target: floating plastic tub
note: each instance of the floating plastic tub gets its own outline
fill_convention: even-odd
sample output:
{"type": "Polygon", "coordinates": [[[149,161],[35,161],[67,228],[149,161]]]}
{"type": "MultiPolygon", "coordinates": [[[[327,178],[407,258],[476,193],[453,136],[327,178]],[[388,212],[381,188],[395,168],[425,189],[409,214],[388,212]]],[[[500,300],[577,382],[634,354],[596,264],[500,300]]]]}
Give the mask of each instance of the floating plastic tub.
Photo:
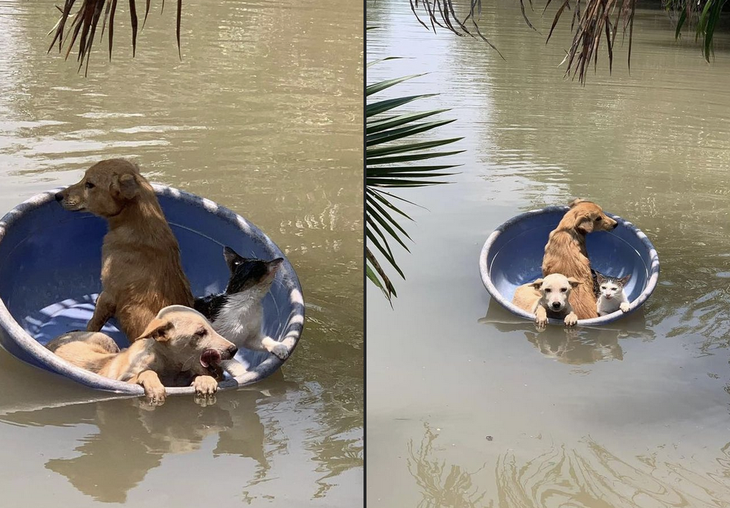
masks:
{"type": "MultiPolygon", "coordinates": [[[[47,350],[44,345],[58,335],[74,329],[84,329],[93,312],[96,299],[101,290],[100,274],[102,241],[107,229],[106,221],[88,213],[66,211],[54,200],[55,190],[34,196],[7,213],[0,221],[0,344],[14,356],[32,365],[59,374],[96,389],[135,395],[144,394],[141,386],[106,378],[74,366],[47,350]]],[[[300,285],[293,268],[279,248],[258,228],[233,212],[207,199],[166,186],[154,185],[160,204],[180,245],[183,267],[196,297],[223,291],[229,279],[229,272],[223,256],[223,246],[230,246],[243,256],[270,259],[281,257],[285,259],[264,302],[263,332],[288,345],[291,353],[298,342],[304,324],[304,303],[300,285]]],[[[270,353],[249,351],[241,348],[236,357],[249,371],[240,378],[223,380],[219,385],[221,389],[233,388],[257,382],[276,371],[284,362],[270,353]]],[[[102,331],[113,337],[122,348],[128,346],[128,341],[111,319],[102,331]]],[[[168,394],[194,394],[193,387],[167,387],[168,394]]]]}
{"type": "MultiPolygon", "coordinates": [[[[491,234],[484,245],[480,254],[479,267],[482,280],[487,290],[494,299],[514,314],[533,321],[536,317],[511,303],[517,287],[542,277],[542,260],[550,232],[555,229],[569,208],[565,206],[554,206],[521,214],[507,221],[491,234]]],[[[586,245],[592,268],[608,276],[619,277],[631,274],[631,278],[624,289],[630,302],[629,314],[644,304],[656,287],[660,266],[657,252],[646,235],[632,224],[618,216],[605,213],[619,223],[612,232],[597,232],[586,235],[586,245]]],[[[588,326],[606,324],[621,318],[624,314],[619,310],[609,315],[577,321],[579,325],[588,326]]],[[[561,320],[551,319],[549,323],[564,326],[561,320]]]]}

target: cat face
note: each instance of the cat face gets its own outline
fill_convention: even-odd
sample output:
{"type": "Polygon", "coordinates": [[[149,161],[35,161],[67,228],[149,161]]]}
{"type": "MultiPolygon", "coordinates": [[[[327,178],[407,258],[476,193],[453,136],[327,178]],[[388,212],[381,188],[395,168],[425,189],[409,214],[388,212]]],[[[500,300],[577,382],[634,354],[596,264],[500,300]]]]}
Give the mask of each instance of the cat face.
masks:
{"type": "Polygon", "coordinates": [[[259,259],[245,258],[241,256],[229,247],[225,247],[224,252],[225,259],[231,273],[228,285],[226,288],[226,294],[234,294],[253,289],[257,291],[265,292],[269,290],[277,272],[283,262],[283,258],[277,258],[270,261],[264,261],[259,259]]]}
{"type": "Polygon", "coordinates": [[[626,283],[627,283],[631,276],[630,274],[622,278],[615,278],[605,277],[599,274],[597,277],[597,283],[598,281],[601,296],[609,300],[622,293],[626,283]]]}

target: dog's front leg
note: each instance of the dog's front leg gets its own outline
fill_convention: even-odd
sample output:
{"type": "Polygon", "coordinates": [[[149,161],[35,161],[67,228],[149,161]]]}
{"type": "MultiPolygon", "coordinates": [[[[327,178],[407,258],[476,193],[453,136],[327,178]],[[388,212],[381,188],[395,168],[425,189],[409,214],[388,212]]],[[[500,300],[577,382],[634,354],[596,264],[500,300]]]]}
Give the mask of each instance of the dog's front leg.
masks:
{"type": "Polygon", "coordinates": [[[535,321],[536,325],[539,330],[543,330],[546,328],[548,321],[547,314],[545,309],[542,305],[538,305],[537,309],[535,311],[536,318],[535,321]]]}
{"type": "Polygon", "coordinates": [[[565,317],[564,322],[566,326],[572,327],[576,325],[578,320],[577,315],[571,310],[569,314],[565,317]]]}
{"type": "Polygon", "coordinates": [[[102,291],[97,300],[92,318],[87,325],[87,331],[97,332],[101,330],[106,322],[113,316],[116,310],[116,305],[108,293],[102,291]]]}
{"type": "Polygon", "coordinates": [[[157,373],[151,370],[145,370],[129,381],[143,386],[147,398],[150,403],[156,405],[162,405],[165,400],[166,394],[164,386],[161,382],[157,373]]]}

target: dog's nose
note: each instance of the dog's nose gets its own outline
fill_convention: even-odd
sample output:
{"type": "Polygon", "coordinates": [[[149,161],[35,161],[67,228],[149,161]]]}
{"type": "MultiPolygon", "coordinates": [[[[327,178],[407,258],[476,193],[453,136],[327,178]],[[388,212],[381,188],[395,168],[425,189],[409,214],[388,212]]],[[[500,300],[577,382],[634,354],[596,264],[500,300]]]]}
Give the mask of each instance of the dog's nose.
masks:
{"type": "Polygon", "coordinates": [[[560,303],[558,302],[554,302],[553,301],[552,306],[555,309],[559,309],[560,307],[560,303]]]}
{"type": "Polygon", "coordinates": [[[59,192],[55,194],[55,200],[59,202],[63,200],[63,196],[62,192],[59,192]]]}
{"type": "Polygon", "coordinates": [[[231,357],[231,358],[235,357],[236,354],[238,350],[237,346],[233,345],[232,346],[227,349],[229,350],[227,350],[231,357]]]}

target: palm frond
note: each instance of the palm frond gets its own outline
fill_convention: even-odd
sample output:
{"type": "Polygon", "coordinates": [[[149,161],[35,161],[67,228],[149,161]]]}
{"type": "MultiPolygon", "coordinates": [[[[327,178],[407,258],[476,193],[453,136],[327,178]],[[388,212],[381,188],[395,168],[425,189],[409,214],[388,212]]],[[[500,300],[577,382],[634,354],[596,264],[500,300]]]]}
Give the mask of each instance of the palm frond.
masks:
{"type": "MultiPolygon", "coordinates": [[[[454,120],[421,121],[448,111],[447,109],[393,114],[396,109],[433,94],[424,94],[369,102],[366,106],[366,236],[368,244],[366,248],[366,275],[373,284],[380,289],[392,305],[392,298],[397,296],[395,288],[378,258],[382,259],[405,280],[405,275],[397,263],[389,242],[394,241],[408,252],[406,241],[411,239],[399,220],[413,220],[395,204],[395,199],[412,205],[409,201],[381,189],[388,188],[418,187],[448,183],[438,179],[454,174],[448,171],[456,165],[432,164],[420,165],[415,162],[458,154],[462,151],[434,152],[434,148],[457,142],[460,138],[426,141],[410,141],[415,137],[448,124],[454,120]]],[[[366,95],[370,97],[407,80],[417,78],[419,74],[377,82],[366,87],[366,95]]]]}
{"type": "MultiPolygon", "coordinates": [[[[546,42],[550,40],[556,26],[566,10],[572,10],[571,30],[573,34],[573,40],[564,61],[567,65],[565,74],[584,84],[591,64],[597,66],[601,43],[605,45],[610,70],[612,71],[616,37],[619,30],[628,35],[627,65],[630,71],[633,40],[633,24],[637,0],[572,0],[562,0],[555,14],[546,42]]],[[[481,10],[481,0],[471,0],[469,9],[461,22],[457,20],[454,7],[455,0],[409,0],[412,12],[422,26],[435,31],[437,26],[450,31],[459,36],[479,37],[496,49],[480,32],[477,20],[481,10]],[[428,17],[428,25],[419,16],[419,11],[428,17]],[[467,27],[469,20],[472,27],[467,27]]],[[[676,37],[688,22],[696,19],[696,39],[702,41],[702,54],[709,61],[713,46],[713,36],[720,19],[720,14],[727,0],[664,0],[668,10],[680,13],[676,29],[676,37]]],[[[534,28],[527,15],[524,0],[520,0],[520,7],[525,22],[530,28],[534,28]]],[[[547,11],[552,0],[546,0],[543,13],[547,11]]]]}
{"type": "MultiPolygon", "coordinates": [[[[96,31],[103,11],[104,13],[101,35],[102,38],[108,22],[108,44],[109,58],[111,60],[114,35],[114,23],[117,6],[117,0],[80,0],[80,7],[72,13],[78,0],[66,0],[63,9],[59,8],[61,17],[49,34],[55,34],[49,48],[49,53],[57,43],[59,52],[63,50],[65,38],[66,49],[65,58],[69,56],[78,39],[78,55],[79,71],[86,63],[85,74],[88,74],[88,69],[91,51],[96,37],[96,31]]],[[[132,34],[132,40],[133,58],[136,53],[138,30],[138,21],[136,0],[129,0],[129,11],[132,34]]],[[[181,57],[180,39],[182,4],[182,0],[177,0],[176,35],[179,54],[181,57]]],[[[146,22],[150,7],[150,0],[145,0],[145,8],[143,26],[146,22]]]]}

